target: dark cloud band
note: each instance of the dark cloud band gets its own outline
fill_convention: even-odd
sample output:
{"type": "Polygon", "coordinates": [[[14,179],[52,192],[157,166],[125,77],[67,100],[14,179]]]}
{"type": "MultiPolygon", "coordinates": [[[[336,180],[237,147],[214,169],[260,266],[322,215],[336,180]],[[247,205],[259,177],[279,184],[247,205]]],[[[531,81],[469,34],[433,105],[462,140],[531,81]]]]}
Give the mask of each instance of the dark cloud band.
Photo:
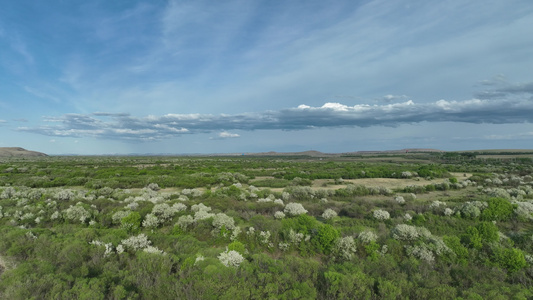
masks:
{"type": "MultiPolygon", "coordinates": [[[[432,122],[455,122],[499,124],[533,122],[533,99],[526,97],[509,97],[504,100],[476,99],[461,101],[452,101],[440,100],[433,103],[417,104],[410,100],[405,102],[382,105],[361,105],[349,106],[337,103],[327,103],[320,107],[312,107],[303,105],[293,108],[257,113],[248,113],[231,115],[189,114],[169,114],[161,116],[133,117],[127,114],[96,113],[92,114],[68,114],[58,117],[49,117],[44,120],[56,124],[36,127],[21,127],[17,130],[51,136],[74,137],[93,137],[107,139],[138,140],[154,140],[165,139],[185,134],[216,132],[224,130],[299,130],[317,128],[391,126],[407,123],[432,122]]],[[[526,95],[529,87],[525,85],[526,95]]]]}

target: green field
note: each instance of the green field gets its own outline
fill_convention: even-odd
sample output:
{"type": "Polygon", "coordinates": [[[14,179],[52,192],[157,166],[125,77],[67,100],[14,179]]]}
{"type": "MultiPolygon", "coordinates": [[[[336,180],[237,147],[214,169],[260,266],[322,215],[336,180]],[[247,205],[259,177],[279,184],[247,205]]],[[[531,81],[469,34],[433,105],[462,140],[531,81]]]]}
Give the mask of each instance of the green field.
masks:
{"type": "Polygon", "coordinates": [[[0,299],[531,299],[533,295],[533,160],[530,154],[517,151],[502,153],[469,152],[374,154],[321,157],[316,156],[116,157],[67,157],[3,158],[0,162],[0,299]]]}

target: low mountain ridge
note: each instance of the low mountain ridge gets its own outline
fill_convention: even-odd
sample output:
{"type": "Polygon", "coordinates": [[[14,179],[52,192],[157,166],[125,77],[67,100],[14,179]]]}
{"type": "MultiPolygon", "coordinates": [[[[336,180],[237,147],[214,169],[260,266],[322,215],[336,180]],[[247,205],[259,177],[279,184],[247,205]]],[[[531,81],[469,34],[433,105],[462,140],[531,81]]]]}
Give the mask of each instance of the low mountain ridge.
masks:
{"type": "Polygon", "coordinates": [[[30,151],[20,147],[0,147],[0,157],[43,157],[48,156],[47,154],[35,151],[30,151]]]}

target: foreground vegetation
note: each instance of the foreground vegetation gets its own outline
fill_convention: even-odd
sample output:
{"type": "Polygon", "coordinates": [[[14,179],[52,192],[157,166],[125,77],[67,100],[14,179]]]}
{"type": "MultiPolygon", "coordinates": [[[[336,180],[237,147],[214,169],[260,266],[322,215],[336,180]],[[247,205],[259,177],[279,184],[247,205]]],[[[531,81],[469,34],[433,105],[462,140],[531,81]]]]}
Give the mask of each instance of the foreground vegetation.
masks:
{"type": "Polygon", "coordinates": [[[390,155],[366,161],[363,157],[314,158],[308,157],[61,157],[4,159],[0,165],[0,299],[12,299],[342,299],[527,299],[533,296],[533,160],[529,158],[504,159],[480,158],[470,153],[428,153],[421,155],[390,155]]]}

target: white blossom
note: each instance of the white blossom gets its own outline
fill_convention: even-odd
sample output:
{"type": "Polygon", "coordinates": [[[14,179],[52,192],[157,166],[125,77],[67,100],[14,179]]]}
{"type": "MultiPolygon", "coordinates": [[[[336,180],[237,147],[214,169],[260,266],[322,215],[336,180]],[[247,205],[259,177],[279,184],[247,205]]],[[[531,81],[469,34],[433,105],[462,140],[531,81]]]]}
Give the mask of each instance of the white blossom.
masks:
{"type": "Polygon", "coordinates": [[[261,239],[260,242],[264,244],[268,244],[270,239],[271,235],[270,231],[261,231],[259,235],[260,239],[261,239]]]}
{"type": "Polygon", "coordinates": [[[234,219],[231,217],[223,213],[219,213],[215,215],[214,214],[212,224],[215,228],[220,229],[224,227],[228,230],[233,230],[235,227],[234,219]]]}
{"type": "Polygon", "coordinates": [[[398,203],[399,204],[405,204],[405,200],[403,196],[396,196],[395,198],[394,196],[394,201],[398,203]]]}
{"type": "Polygon", "coordinates": [[[367,230],[360,233],[359,233],[358,237],[361,241],[363,243],[367,244],[373,242],[374,242],[377,240],[377,236],[374,232],[370,231],[367,230]]]}
{"type": "Polygon", "coordinates": [[[415,240],[420,236],[419,232],[415,226],[413,226],[405,224],[400,224],[395,226],[392,230],[393,238],[399,240],[415,240]]]}
{"type": "Polygon", "coordinates": [[[406,248],[408,256],[409,255],[424,260],[428,262],[432,262],[435,259],[433,254],[430,250],[423,246],[417,246],[419,245],[415,246],[407,246],[406,248]]]}
{"type": "Polygon", "coordinates": [[[84,223],[90,216],[90,214],[84,207],[77,204],[78,205],[72,206],[72,205],[67,209],[63,211],[64,217],[65,218],[71,220],[78,220],[82,223],[84,223]]]}
{"type": "Polygon", "coordinates": [[[195,265],[200,262],[205,260],[205,257],[202,255],[198,255],[195,260],[195,265]]]}
{"type": "Polygon", "coordinates": [[[211,207],[206,206],[202,203],[200,203],[191,206],[191,211],[195,212],[202,211],[208,212],[211,211],[211,207]]]}
{"type": "Polygon", "coordinates": [[[285,217],[285,213],[284,213],[281,211],[276,211],[274,214],[274,218],[279,219],[283,219],[285,217]]]}
{"type": "Polygon", "coordinates": [[[291,202],[286,205],[284,211],[285,213],[290,215],[292,216],[296,216],[298,215],[307,213],[307,211],[303,206],[302,204],[298,203],[291,202]]]}
{"type": "Polygon", "coordinates": [[[112,220],[114,224],[120,224],[122,219],[126,217],[131,213],[127,211],[118,211],[112,215],[112,220]]]}
{"type": "Polygon", "coordinates": [[[151,245],[151,240],[150,242],[145,234],[140,234],[136,236],[131,236],[130,238],[122,240],[121,243],[125,246],[134,250],[144,249],[145,248],[151,245]]]}
{"type": "Polygon", "coordinates": [[[328,220],[337,216],[337,212],[334,211],[334,210],[327,208],[329,209],[326,209],[322,215],[323,218],[327,220],[328,220]]]}
{"type": "Polygon", "coordinates": [[[152,246],[148,246],[142,250],[145,251],[143,252],[154,254],[165,255],[164,251],[161,250],[156,247],[152,246]]]}
{"type": "Polygon", "coordinates": [[[333,249],[333,253],[334,253],[344,260],[351,260],[356,252],[357,249],[355,243],[354,238],[350,236],[346,236],[348,237],[344,237],[336,239],[334,245],[333,249]]]}
{"type": "Polygon", "coordinates": [[[188,226],[192,224],[194,221],[193,217],[189,215],[184,215],[186,216],[181,216],[179,217],[177,222],[176,225],[180,226],[182,230],[186,230],[188,226]]]}
{"type": "Polygon", "coordinates": [[[298,244],[304,240],[304,234],[302,233],[295,232],[294,230],[290,229],[288,237],[289,242],[293,244],[298,244]]]}
{"type": "Polygon", "coordinates": [[[378,220],[386,220],[390,218],[390,213],[384,210],[378,209],[379,210],[375,210],[373,213],[374,218],[378,220]]]}
{"type": "Polygon", "coordinates": [[[60,217],[60,213],[57,211],[56,211],[51,215],[50,219],[54,220],[59,218],[60,217]]]}
{"type": "Polygon", "coordinates": [[[161,222],[157,216],[153,214],[150,213],[146,215],[144,221],[143,219],[142,226],[145,227],[150,228],[154,228],[158,227],[161,222]]]}
{"type": "Polygon", "coordinates": [[[218,257],[221,262],[221,263],[227,267],[234,267],[236,268],[244,261],[244,257],[238,252],[234,250],[230,250],[232,251],[226,251],[221,253],[218,257]]]}
{"type": "Polygon", "coordinates": [[[208,212],[204,210],[199,210],[201,211],[197,211],[194,216],[194,220],[195,222],[201,220],[207,219],[212,217],[216,215],[208,212]]]}

